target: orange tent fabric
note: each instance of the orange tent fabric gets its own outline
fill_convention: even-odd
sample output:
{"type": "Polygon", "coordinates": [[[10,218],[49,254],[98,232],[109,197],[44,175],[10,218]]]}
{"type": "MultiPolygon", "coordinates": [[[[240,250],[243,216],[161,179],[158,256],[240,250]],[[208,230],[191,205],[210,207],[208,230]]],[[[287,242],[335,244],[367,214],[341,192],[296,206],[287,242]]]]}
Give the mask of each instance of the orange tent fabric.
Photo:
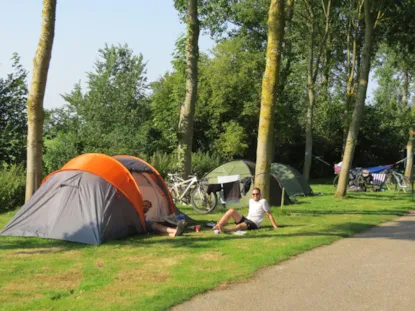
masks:
{"type": "Polygon", "coordinates": [[[124,194],[126,198],[130,201],[136,210],[139,216],[144,229],[145,231],[145,217],[143,209],[143,201],[141,193],[130,172],[120,163],[112,157],[103,154],[93,153],[88,153],[76,157],[63,166],[60,170],[54,172],[47,176],[43,181],[43,183],[54,174],[62,171],[71,170],[78,170],[88,172],[99,176],[111,184],[124,194]]]}

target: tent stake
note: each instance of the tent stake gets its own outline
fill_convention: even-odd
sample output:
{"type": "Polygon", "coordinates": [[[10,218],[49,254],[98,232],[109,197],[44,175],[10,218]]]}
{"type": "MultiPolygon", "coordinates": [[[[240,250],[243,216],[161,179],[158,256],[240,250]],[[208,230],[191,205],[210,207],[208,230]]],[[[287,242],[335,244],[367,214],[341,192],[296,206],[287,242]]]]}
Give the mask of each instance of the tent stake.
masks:
{"type": "Polygon", "coordinates": [[[281,207],[281,211],[282,211],[284,203],[285,193],[285,189],[283,186],[282,190],[282,194],[281,205],[280,209],[281,207]]]}

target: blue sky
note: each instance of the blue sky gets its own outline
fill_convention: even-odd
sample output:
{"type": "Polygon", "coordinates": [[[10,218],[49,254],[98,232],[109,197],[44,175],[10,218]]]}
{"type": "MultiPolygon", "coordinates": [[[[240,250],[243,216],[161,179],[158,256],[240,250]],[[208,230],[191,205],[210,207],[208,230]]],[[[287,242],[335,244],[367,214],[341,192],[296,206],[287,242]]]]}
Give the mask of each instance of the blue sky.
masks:
{"type": "MultiPolygon", "coordinates": [[[[91,71],[94,63],[98,55],[97,51],[107,43],[111,44],[126,43],[133,49],[136,54],[142,53],[147,65],[147,76],[149,81],[153,81],[171,69],[171,61],[176,39],[185,31],[185,26],[180,20],[171,0],[58,0],[55,37],[44,103],[45,108],[59,107],[65,103],[60,94],[68,93],[79,80],[86,82],[86,72],[91,71]]],[[[42,0],[0,0],[0,29],[2,29],[2,42],[0,50],[0,78],[11,72],[11,55],[16,51],[21,57],[21,62],[25,69],[29,71],[29,84],[31,79],[32,61],[36,50],[40,32],[42,0]]],[[[207,35],[202,35],[199,43],[201,51],[206,51],[213,47],[213,42],[207,35]]],[[[372,94],[372,88],[376,85],[370,80],[368,94],[372,94]]]]}
{"type": "MultiPolygon", "coordinates": [[[[58,0],[54,42],[44,103],[45,108],[59,107],[65,103],[60,94],[68,93],[79,80],[86,81],[86,72],[92,70],[93,64],[98,57],[97,51],[107,43],[111,44],[126,43],[133,49],[136,54],[142,53],[147,65],[147,76],[149,81],[153,81],[171,69],[171,61],[176,39],[185,31],[185,25],[181,23],[177,13],[173,6],[173,0],[58,0]]],[[[2,42],[0,50],[0,77],[4,77],[12,71],[10,58],[15,51],[21,56],[21,62],[25,69],[29,71],[29,83],[31,78],[32,60],[35,54],[40,33],[42,0],[0,0],[0,29],[2,29],[2,42]]],[[[200,50],[205,51],[213,46],[213,42],[206,36],[202,36],[200,40],[200,50]]]]}

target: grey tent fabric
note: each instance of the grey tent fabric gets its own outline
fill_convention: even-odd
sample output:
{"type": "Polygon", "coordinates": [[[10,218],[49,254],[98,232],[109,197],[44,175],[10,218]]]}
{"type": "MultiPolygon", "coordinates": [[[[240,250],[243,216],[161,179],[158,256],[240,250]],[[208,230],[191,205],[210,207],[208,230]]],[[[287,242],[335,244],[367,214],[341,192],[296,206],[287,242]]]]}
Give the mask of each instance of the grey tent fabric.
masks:
{"type": "Polygon", "coordinates": [[[108,240],[118,239],[133,234],[144,232],[142,225],[137,212],[128,199],[111,184],[100,177],[87,172],[71,170],[58,172],[49,178],[20,209],[0,234],[10,236],[38,237],[63,240],[89,244],[99,244],[108,240]]]}
{"type": "Polygon", "coordinates": [[[154,173],[153,169],[148,166],[144,162],[138,161],[134,158],[125,157],[119,156],[113,157],[118,161],[123,164],[124,168],[125,167],[132,172],[143,172],[154,173]]]}

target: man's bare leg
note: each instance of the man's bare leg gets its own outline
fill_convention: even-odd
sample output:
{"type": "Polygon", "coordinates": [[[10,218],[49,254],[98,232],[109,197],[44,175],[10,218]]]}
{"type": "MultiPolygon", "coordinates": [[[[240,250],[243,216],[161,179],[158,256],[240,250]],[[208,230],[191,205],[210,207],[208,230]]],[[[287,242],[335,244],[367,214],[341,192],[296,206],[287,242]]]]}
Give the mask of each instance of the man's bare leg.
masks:
{"type": "MultiPolygon", "coordinates": [[[[234,209],[229,209],[224,215],[212,229],[215,230],[219,230],[222,232],[226,232],[223,227],[229,220],[231,218],[233,218],[235,222],[239,222],[242,218],[243,217],[239,212],[234,209]]],[[[240,229],[241,228],[237,229],[234,231],[242,230],[240,229]]],[[[240,224],[235,227],[237,227],[243,224],[240,224]]],[[[230,229],[225,229],[228,230],[232,230],[230,229]]],[[[244,225],[246,226],[245,222],[244,225]]]]}
{"type": "Polygon", "coordinates": [[[226,228],[220,225],[218,230],[219,230],[224,233],[237,232],[235,231],[243,230],[247,230],[247,228],[248,228],[246,223],[241,223],[231,228],[226,228]]]}
{"type": "MultiPolygon", "coordinates": [[[[154,231],[162,233],[167,233],[170,237],[174,237],[178,235],[181,235],[183,232],[183,230],[179,230],[178,226],[177,228],[172,228],[164,226],[158,223],[152,223],[152,225],[151,226],[154,231]],[[178,230],[181,231],[181,232],[178,232],[178,230]],[[177,233],[181,233],[179,234],[177,233]]],[[[180,228],[180,229],[184,229],[185,228],[180,228]]],[[[183,225],[184,227],[184,224],[183,225]]]]}

